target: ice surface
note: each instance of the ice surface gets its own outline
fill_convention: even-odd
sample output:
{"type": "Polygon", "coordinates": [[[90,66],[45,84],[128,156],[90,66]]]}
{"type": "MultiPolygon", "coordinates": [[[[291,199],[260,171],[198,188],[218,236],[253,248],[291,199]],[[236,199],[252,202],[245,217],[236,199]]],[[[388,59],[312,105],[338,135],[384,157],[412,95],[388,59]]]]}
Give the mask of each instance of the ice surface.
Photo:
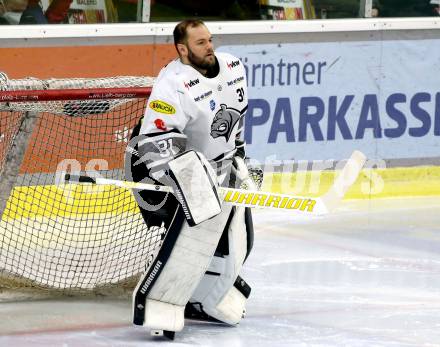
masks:
{"type": "Polygon", "coordinates": [[[440,346],[440,197],[411,199],[385,199],[366,201],[347,201],[332,215],[311,219],[290,215],[286,212],[256,211],[254,218],[256,232],[254,249],[246,264],[243,275],[253,289],[248,305],[248,315],[239,326],[233,327],[189,321],[173,342],[151,337],[145,329],[131,325],[131,300],[86,299],[64,299],[0,303],[0,346],[193,346],[338,346],[356,347],[361,346],[440,346]]]}

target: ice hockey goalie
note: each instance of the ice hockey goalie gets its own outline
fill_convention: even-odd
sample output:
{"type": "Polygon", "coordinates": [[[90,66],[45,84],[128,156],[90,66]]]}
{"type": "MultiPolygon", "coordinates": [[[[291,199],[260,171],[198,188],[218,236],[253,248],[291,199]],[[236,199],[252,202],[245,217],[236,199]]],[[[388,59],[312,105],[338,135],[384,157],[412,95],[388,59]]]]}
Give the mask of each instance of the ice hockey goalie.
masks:
{"type": "Polygon", "coordinates": [[[171,337],[184,326],[184,318],[203,319],[236,326],[244,316],[246,301],[251,291],[249,286],[240,276],[240,271],[253,245],[253,231],[251,215],[249,209],[222,204],[217,191],[219,185],[228,186],[252,185],[244,160],[244,143],[239,140],[243,127],[243,119],[247,106],[246,74],[241,61],[230,54],[213,52],[210,33],[201,21],[191,20],[177,24],[174,34],[176,47],[180,57],[163,68],[156,81],[143,118],[135,129],[128,145],[125,170],[127,180],[132,181],[169,185],[173,187],[176,194],[133,190],[147,228],[162,227],[166,230],[161,248],[140,280],[134,294],[134,323],[171,337]]]}

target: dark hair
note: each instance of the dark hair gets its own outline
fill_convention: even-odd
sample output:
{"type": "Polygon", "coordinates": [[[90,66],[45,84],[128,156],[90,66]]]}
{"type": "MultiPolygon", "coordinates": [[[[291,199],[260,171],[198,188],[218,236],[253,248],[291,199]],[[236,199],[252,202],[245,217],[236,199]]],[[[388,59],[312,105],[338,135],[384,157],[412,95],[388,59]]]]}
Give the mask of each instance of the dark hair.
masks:
{"type": "Polygon", "coordinates": [[[192,28],[197,27],[201,25],[205,25],[203,21],[198,19],[189,19],[181,22],[177,24],[173,31],[174,43],[175,46],[177,51],[177,44],[179,44],[184,43],[187,38],[187,31],[188,27],[192,28]]]}

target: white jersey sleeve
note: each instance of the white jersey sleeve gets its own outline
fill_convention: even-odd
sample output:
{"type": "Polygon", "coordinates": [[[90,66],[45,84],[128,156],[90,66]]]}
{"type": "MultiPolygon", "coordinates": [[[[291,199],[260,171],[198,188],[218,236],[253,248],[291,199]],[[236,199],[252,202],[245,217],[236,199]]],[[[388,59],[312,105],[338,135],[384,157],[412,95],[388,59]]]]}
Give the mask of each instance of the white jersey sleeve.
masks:
{"type": "Polygon", "coordinates": [[[150,134],[172,130],[176,130],[182,132],[189,120],[184,111],[184,100],[182,100],[182,94],[179,90],[174,76],[175,64],[175,60],[161,70],[147,103],[146,109],[141,128],[140,133],[145,134],[150,134]]]}

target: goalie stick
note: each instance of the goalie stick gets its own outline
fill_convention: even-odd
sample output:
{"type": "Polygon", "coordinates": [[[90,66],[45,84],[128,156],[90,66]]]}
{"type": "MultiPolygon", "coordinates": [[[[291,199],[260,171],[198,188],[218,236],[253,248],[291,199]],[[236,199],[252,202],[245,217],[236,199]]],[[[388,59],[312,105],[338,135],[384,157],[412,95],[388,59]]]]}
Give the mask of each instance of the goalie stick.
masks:
{"type": "MultiPolygon", "coordinates": [[[[223,201],[238,206],[242,206],[258,208],[267,208],[287,210],[307,215],[320,215],[328,213],[334,209],[342,199],[348,190],[355,182],[366,160],[365,155],[359,151],[354,151],[341,171],[335,180],[334,183],[327,193],[320,197],[312,197],[248,190],[223,187],[218,188],[219,194],[223,201]]],[[[68,182],[79,183],[88,183],[100,185],[111,185],[129,189],[147,190],[164,192],[174,194],[173,187],[137,182],[133,182],[97,177],[82,176],[70,174],[66,174],[64,179],[68,182]]]]}

